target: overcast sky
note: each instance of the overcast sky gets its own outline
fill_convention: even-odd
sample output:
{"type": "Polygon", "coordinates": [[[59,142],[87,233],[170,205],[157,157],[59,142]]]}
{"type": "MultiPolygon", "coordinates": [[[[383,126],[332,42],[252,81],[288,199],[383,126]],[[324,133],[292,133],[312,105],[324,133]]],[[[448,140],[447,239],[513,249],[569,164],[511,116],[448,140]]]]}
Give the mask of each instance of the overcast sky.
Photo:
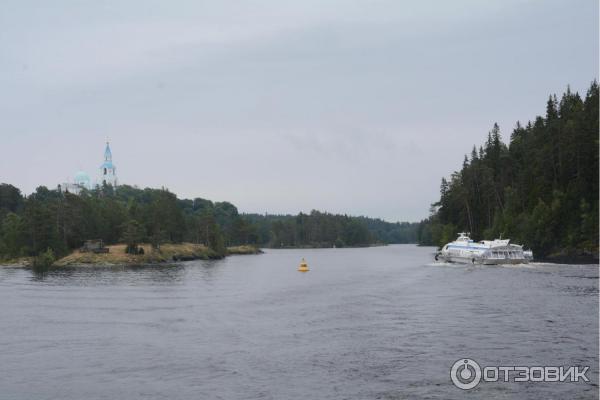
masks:
{"type": "Polygon", "coordinates": [[[243,212],[295,213],[315,209],[396,220],[416,221],[427,216],[430,203],[437,200],[440,179],[460,167],[464,154],[483,141],[496,120],[507,140],[516,120],[526,121],[544,113],[548,93],[562,93],[568,85],[583,93],[598,74],[598,4],[597,0],[489,1],[367,1],[283,0],[261,1],[5,1],[0,2],[0,182],[9,182],[30,194],[39,184],[54,187],[84,169],[95,179],[109,137],[120,182],[145,187],[166,187],[180,196],[232,201],[243,212]]]}

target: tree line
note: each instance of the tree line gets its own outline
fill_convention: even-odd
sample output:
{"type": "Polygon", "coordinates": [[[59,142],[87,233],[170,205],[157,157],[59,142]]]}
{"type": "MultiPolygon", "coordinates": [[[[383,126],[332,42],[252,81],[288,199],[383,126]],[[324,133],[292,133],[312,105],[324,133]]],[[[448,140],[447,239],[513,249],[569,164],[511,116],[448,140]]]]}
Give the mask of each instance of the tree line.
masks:
{"type": "Polygon", "coordinates": [[[419,244],[440,246],[455,239],[457,231],[468,231],[475,240],[496,238],[501,235],[532,249],[537,256],[544,257],[559,254],[598,254],[598,231],[599,165],[598,161],[599,97],[598,83],[593,81],[584,98],[568,89],[559,99],[553,94],[547,101],[545,118],[540,116],[524,125],[517,122],[506,145],[502,139],[499,126],[495,123],[483,146],[473,148],[469,157],[465,155],[461,170],[453,173],[449,179],[441,178],[440,199],[432,205],[430,218],[423,221],[418,231],[419,244]]]}
{"type": "Polygon", "coordinates": [[[9,258],[38,255],[49,249],[57,256],[65,255],[88,239],[101,239],[107,244],[125,242],[133,251],[138,243],[147,242],[158,248],[163,243],[180,243],[185,241],[205,244],[219,254],[224,254],[226,245],[223,229],[230,229],[240,217],[235,207],[228,202],[214,203],[203,199],[181,200],[166,189],[140,189],[125,185],[114,188],[109,184],[90,190],[84,190],[78,195],[57,190],[51,190],[43,186],[38,187],[35,192],[24,197],[18,188],[8,184],[0,184],[0,258],[9,258]]]}
{"type": "Polygon", "coordinates": [[[256,228],[259,242],[263,245],[269,247],[348,247],[367,246],[375,244],[408,243],[416,243],[418,223],[399,222],[393,223],[377,219],[326,213],[314,210],[310,214],[300,213],[296,216],[290,215],[271,215],[245,214],[246,219],[256,228]]]}
{"type": "Polygon", "coordinates": [[[151,243],[154,248],[160,248],[160,244],[186,242],[204,244],[220,255],[225,254],[227,246],[248,244],[271,247],[291,247],[302,246],[325,247],[364,246],[376,243],[395,243],[416,242],[418,224],[400,223],[393,224],[381,220],[332,214],[315,211],[308,214],[277,216],[270,215],[240,214],[235,206],[228,202],[213,202],[202,198],[188,199],[178,199],[176,195],[165,189],[140,188],[124,185],[113,188],[110,184],[90,190],[83,190],[79,195],[39,186],[33,194],[25,196],[14,185],[0,183],[0,259],[5,259],[44,254],[49,250],[53,255],[60,257],[79,247],[88,239],[101,239],[107,244],[126,242],[128,251],[136,253],[138,243],[151,243]]]}

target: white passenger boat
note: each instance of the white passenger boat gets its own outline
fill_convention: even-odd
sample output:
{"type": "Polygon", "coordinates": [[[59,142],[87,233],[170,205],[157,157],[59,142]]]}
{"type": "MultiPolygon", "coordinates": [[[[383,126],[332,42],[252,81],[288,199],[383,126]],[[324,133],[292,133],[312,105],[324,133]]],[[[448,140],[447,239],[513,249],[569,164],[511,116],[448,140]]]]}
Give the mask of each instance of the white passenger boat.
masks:
{"type": "Polygon", "coordinates": [[[496,239],[492,241],[485,241],[476,242],[470,239],[467,233],[459,233],[459,237],[453,242],[447,244],[436,254],[435,259],[440,261],[473,264],[512,264],[527,263],[533,259],[533,253],[529,250],[523,250],[523,246],[515,244],[511,244],[509,239],[496,239]]]}

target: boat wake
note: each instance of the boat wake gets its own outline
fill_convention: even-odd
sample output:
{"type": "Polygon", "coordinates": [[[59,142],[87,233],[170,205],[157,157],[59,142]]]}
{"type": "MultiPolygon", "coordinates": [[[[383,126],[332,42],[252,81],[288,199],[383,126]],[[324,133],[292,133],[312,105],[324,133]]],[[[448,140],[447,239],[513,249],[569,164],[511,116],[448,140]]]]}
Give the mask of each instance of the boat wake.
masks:
{"type": "Polygon", "coordinates": [[[508,264],[489,264],[489,265],[478,263],[473,264],[471,263],[456,263],[440,261],[434,261],[423,265],[429,267],[443,267],[466,268],[464,267],[473,268],[501,268],[524,269],[535,269],[553,266],[556,264],[548,263],[530,263],[508,264]]]}
{"type": "Polygon", "coordinates": [[[467,264],[453,263],[449,262],[437,261],[433,261],[433,262],[425,264],[425,266],[430,267],[464,267],[473,266],[475,265],[467,264]]]}

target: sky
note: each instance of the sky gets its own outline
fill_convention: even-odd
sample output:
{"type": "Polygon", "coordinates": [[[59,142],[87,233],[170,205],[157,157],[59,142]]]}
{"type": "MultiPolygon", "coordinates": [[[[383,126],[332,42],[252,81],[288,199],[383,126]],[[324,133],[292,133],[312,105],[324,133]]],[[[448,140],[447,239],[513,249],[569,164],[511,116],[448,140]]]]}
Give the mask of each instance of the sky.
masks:
{"type": "Polygon", "coordinates": [[[79,169],[97,178],[107,138],[110,142],[120,183],[149,187],[164,187],[184,198],[198,197],[234,203],[241,212],[296,213],[317,210],[382,218],[389,221],[417,221],[428,216],[430,204],[438,200],[440,179],[460,168],[464,155],[483,143],[494,122],[498,122],[506,141],[517,120],[527,121],[543,114],[549,93],[561,94],[567,87],[584,94],[592,80],[599,76],[598,1],[590,0],[329,1],[325,0],[216,1],[48,1],[3,0],[0,5],[0,182],[12,183],[28,195],[40,185],[51,187],[70,180],[79,169]]]}

